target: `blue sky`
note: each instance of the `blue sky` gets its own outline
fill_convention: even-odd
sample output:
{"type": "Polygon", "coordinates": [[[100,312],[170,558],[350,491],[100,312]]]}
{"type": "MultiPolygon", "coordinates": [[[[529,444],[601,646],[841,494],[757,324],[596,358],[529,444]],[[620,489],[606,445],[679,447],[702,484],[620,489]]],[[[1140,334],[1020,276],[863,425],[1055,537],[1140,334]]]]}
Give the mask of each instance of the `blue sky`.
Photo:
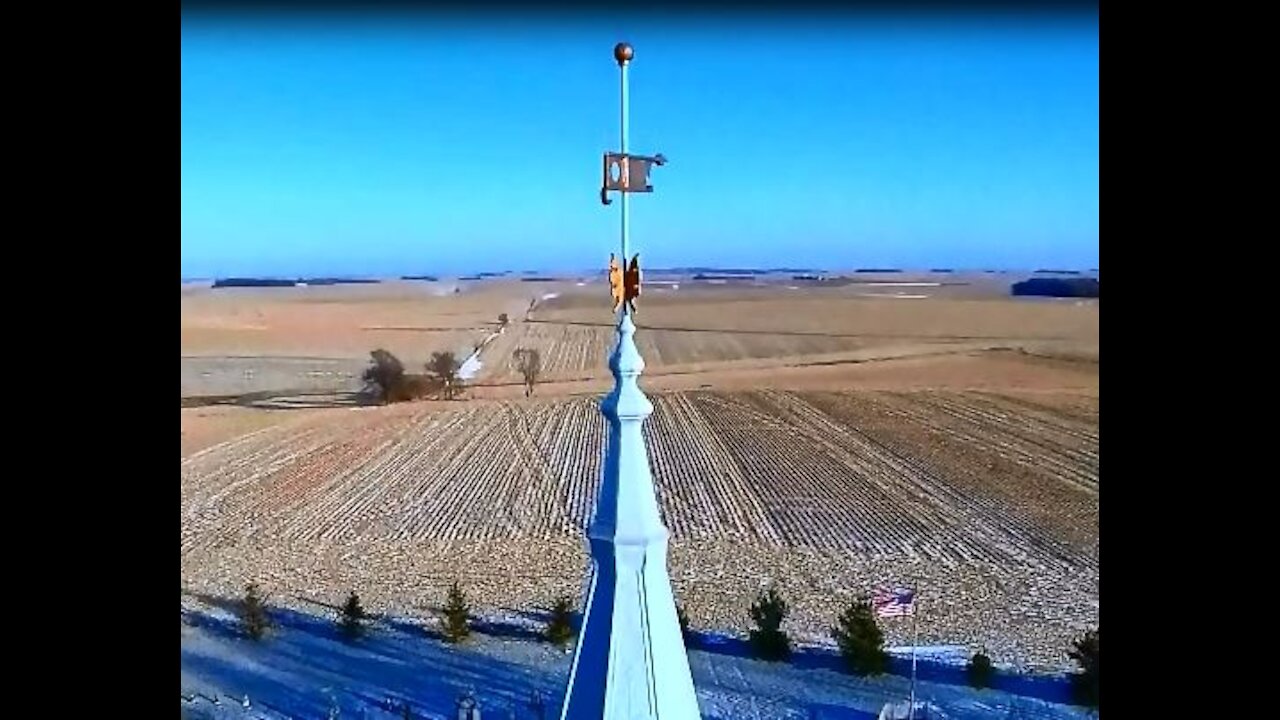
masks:
{"type": "Polygon", "coordinates": [[[637,56],[631,68],[631,152],[664,153],[671,162],[653,173],[655,192],[632,201],[632,245],[652,267],[681,265],[854,267],[1087,268],[1098,266],[1098,47],[1096,19],[1036,17],[1018,21],[966,17],[901,20],[853,17],[806,21],[613,20],[543,23],[421,16],[330,22],[272,19],[185,18],[182,39],[182,272],[185,278],[251,274],[444,274],[503,269],[579,269],[600,267],[618,244],[618,205],[599,204],[600,155],[618,144],[618,71],[610,50],[619,38],[633,42],[637,56]]]}

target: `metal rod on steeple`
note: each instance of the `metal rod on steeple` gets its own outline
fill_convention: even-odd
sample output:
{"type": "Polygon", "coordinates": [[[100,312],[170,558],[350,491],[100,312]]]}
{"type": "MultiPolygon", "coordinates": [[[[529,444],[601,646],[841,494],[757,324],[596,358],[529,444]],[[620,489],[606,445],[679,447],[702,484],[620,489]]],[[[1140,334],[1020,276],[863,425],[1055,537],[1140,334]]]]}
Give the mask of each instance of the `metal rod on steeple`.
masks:
{"type": "MultiPolygon", "coordinates": [[[[620,43],[615,48],[614,54],[620,69],[620,152],[625,157],[628,151],[629,99],[628,80],[628,66],[634,54],[630,44],[620,43]]],[[[629,194],[623,191],[621,201],[621,262],[625,265],[629,256],[629,194]]],[[[623,302],[622,313],[628,312],[627,303],[623,302]]]]}

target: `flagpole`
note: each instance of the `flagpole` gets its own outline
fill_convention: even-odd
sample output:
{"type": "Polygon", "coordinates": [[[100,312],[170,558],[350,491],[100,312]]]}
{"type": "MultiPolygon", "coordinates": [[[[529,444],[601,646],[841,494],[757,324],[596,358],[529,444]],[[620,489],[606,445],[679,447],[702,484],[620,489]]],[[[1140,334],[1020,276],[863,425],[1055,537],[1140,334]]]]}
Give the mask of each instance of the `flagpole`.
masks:
{"type": "Polygon", "coordinates": [[[918,638],[918,616],[919,606],[918,579],[914,584],[912,600],[912,637],[911,660],[911,673],[909,707],[908,720],[914,720],[915,696],[916,670],[916,650],[918,638]]]}

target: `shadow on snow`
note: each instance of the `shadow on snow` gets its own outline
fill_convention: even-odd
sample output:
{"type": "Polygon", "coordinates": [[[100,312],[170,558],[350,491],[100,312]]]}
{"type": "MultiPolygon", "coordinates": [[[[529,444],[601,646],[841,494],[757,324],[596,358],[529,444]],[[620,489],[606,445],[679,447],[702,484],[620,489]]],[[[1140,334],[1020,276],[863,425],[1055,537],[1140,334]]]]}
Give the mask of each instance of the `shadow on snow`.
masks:
{"type": "MultiPolygon", "coordinates": [[[[455,646],[441,642],[437,630],[405,618],[371,616],[360,638],[349,639],[336,624],[340,609],[326,603],[312,603],[324,609],[318,614],[277,607],[268,608],[273,630],[260,643],[243,636],[236,619],[239,600],[184,592],[209,609],[182,608],[182,624],[199,629],[204,637],[183,640],[182,658],[185,694],[187,678],[229,694],[218,717],[238,717],[231,706],[247,693],[256,707],[287,717],[326,718],[335,705],[345,717],[398,717],[406,705],[414,718],[454,716],[455,701],[465,692],[473,692],[487,718],[551,718],[562,701],[570,656],[541,642],[541,628],[550,615],[546,610],[507,611],[520,620],[475,619],[472,624],[474,641],[455,646]],[[495,639],[518,641],[523,662],[489,656],[495,639]],[[543,715],[530,705],[535,694],[542,699],[543,715]]],[[[807,720],[875,717],[868,709],[884,701],[899,700],[906,683],[901,676],[864,681],[845,674],[843,660],[835,651],[800,647],[787,662],[774,665],[753,661],[747,640],[695,631],[690,636],[691,662],[705,719],[740,717],[750,703],[749,717],[799,717],[807,720]],[[827,691],[811,698],[802,680],[807,676],[827,691]],[[763,692],[762,685],[775,675],[789,678],[763,692]],[[778,705],[775,713],[760,706],[778,705]]],[[[1065,703],[1070,688],[1066,680],[997,674],[993,689],[1053,703],[1065,703]]],[[[965,668],[921,660],[917,664],[917,681],[942,685],[965,685],[965,668]]],[[[893,657],[889,668],[894,676],[910,675],[910,659],[893,657]]],[[[983,704],[966,701],[976,712],[983,704]]],[[[582,619],[575,613],[573,623],[576,629],[582,619]]]]}

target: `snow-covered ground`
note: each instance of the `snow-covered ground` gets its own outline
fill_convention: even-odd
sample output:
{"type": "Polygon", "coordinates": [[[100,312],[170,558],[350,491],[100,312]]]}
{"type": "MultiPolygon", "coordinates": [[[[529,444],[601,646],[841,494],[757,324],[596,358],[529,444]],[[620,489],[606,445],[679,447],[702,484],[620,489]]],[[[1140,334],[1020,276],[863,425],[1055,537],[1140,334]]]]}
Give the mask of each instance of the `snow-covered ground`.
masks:
{"type": "Polygon", "coordinates": [[[458,377],[465,381],[469,381],[475,378],[482,368],[483,364],[480,358],[483,350],[494,339],[505,331],[505,326],[496,332],[491,334],[464,361],[459,368],[458,373],[458,377]]]}
{"type": "MultiPolygon", "coordinates": [[[[964,646],[950,645],[941,645],[927,646],[921,645],[914,649],[915,656],[918,661],[929,661],[951,665],[967,665],[972,652],[964,646]]],[[[912,648],[908,646],[897,646],[893,647],[886,647],[885,651],[891,655],[909,659],[912,655],[912,648]]]]}
{"type": "MultiPolygon", "coordinates": [[[[473,693],[485,718],[530,720],[556,718],[572,656],[534,638],[536,620],[518,614],[492,624],[487,634],[478,632],[464,645],[456,648],[435,639],[415,621],[384,617],[371,623],[366,637],[354,642],[344,641],[330,615],[273,610],[276,627],[265,640],[256,643],[239,635],[231,612],[187,597],[183,600],[181,689],[184,718],[364,718],[375,720],[402,718],[405,705],[413,718],[453,719],[456,700],[465,692],[473,693]],[[535,694],[542,699],[543,713],[536,710],[535,694]]],[[[703,717],[709,720],[747,720],[792,718],[798,720],[873,719],[885,703],[906,699],[909,681],[895,675],[863,680],[834,670],[758,661],[716,651],[691,650],[689,657],[703,717]]],[[[1085,710],[1001,693],[921,681],[916,684],[916,698],[936,705],[950,718],[1087,718],[1085,710]]]]}
{"type": "Polygon", "coordinates": [[[458,371],[458,377],[463,380],[468,381],[472,380],[482,367],[482,361],[479,359],[482,348],[474,351],[461,365],[458,371]]]}

